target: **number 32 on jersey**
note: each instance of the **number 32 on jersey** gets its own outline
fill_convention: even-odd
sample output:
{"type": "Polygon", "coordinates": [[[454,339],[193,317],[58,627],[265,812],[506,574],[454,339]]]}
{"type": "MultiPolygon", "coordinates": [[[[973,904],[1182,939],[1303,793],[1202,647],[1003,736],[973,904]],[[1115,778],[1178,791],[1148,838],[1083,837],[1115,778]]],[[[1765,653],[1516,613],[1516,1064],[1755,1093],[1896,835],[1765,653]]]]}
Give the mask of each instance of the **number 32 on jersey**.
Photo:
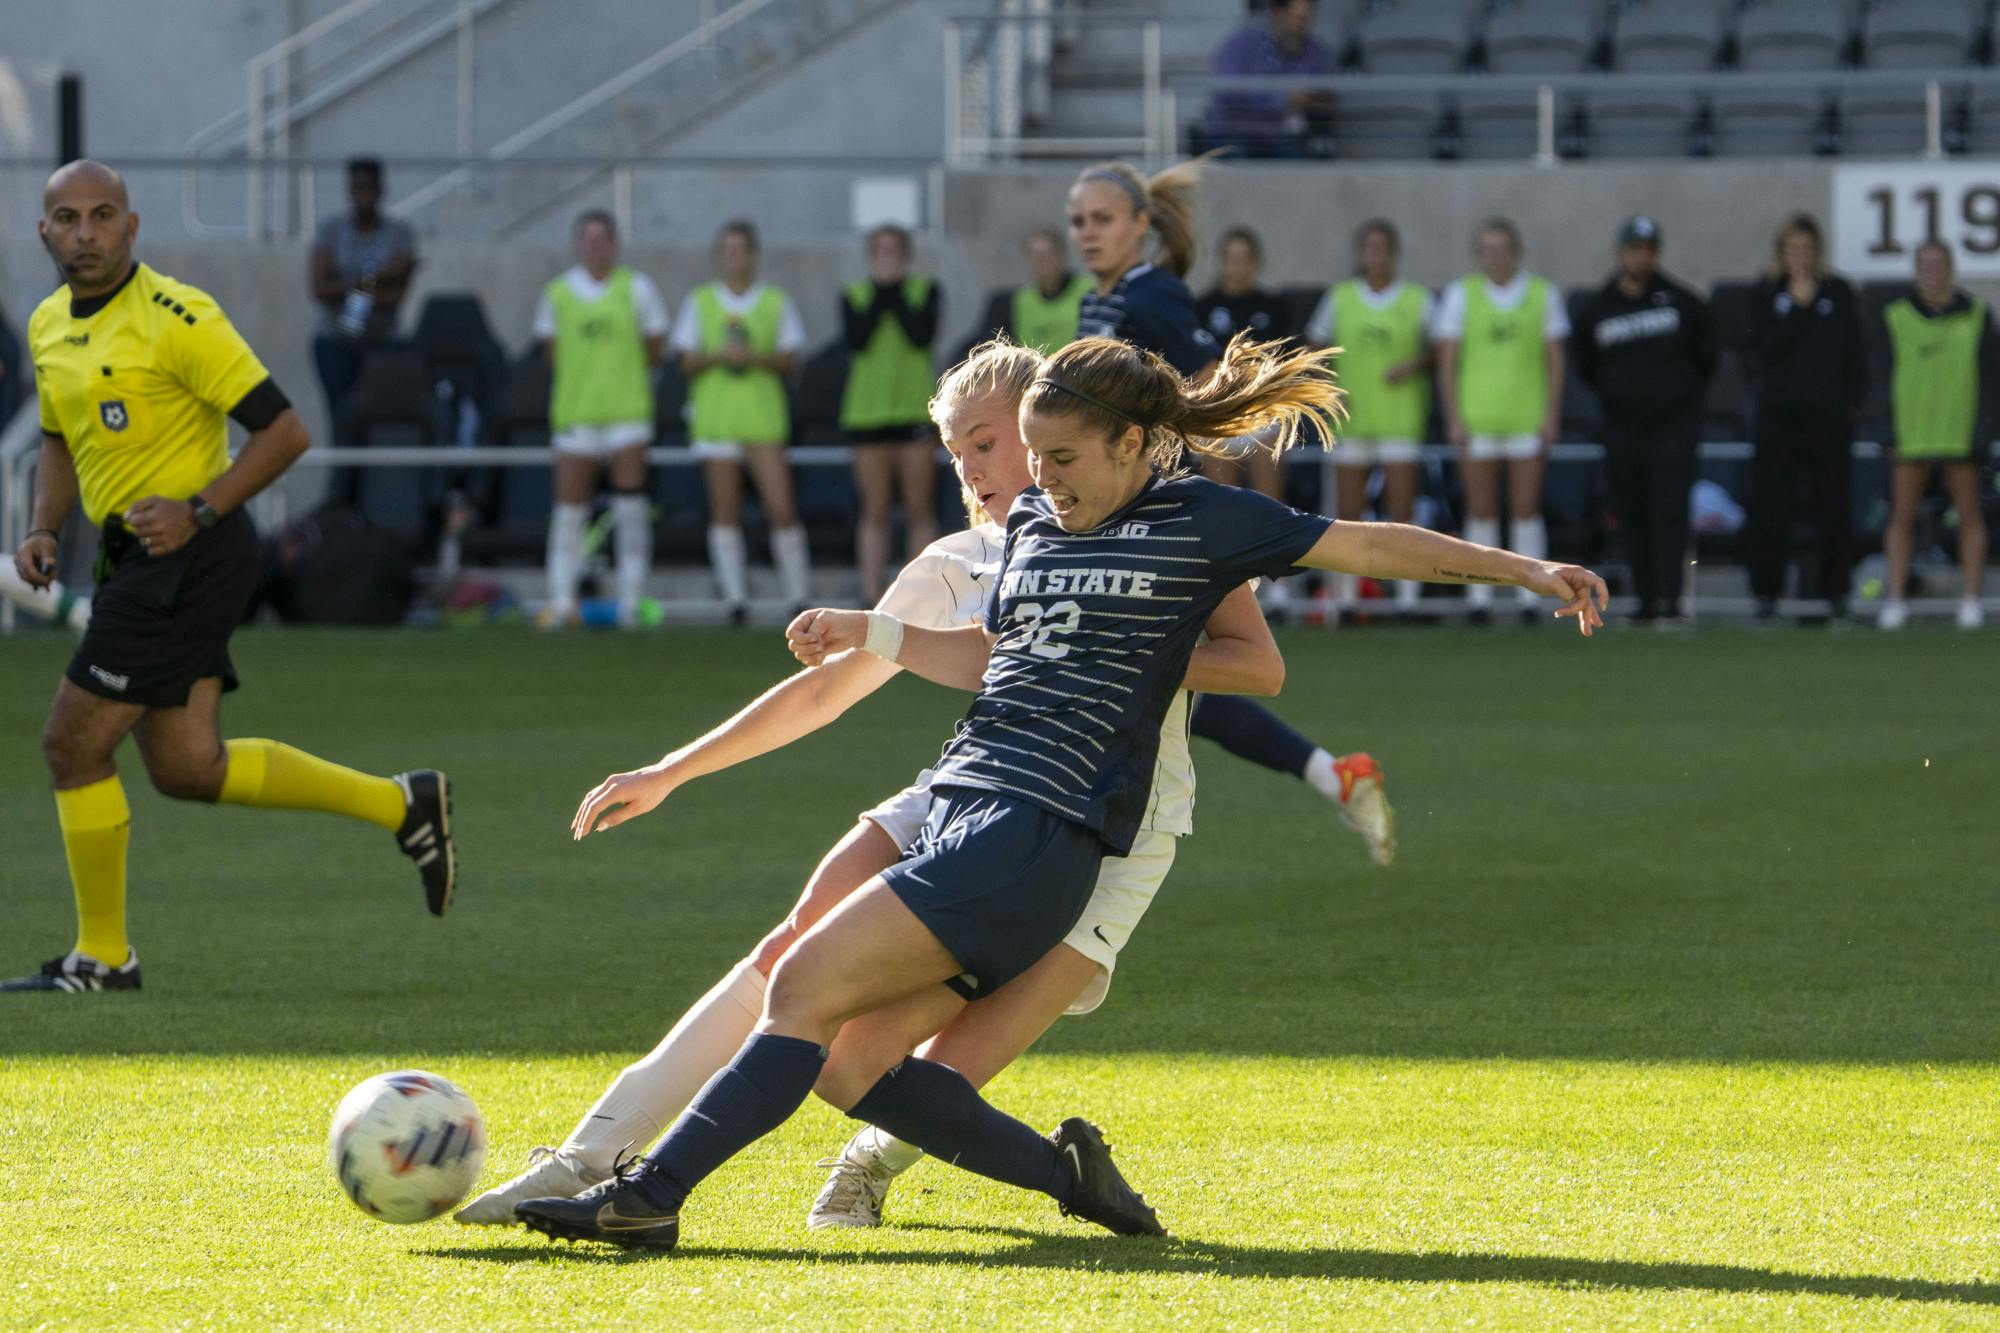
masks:
{"type": "Polygon", "coordinates": [[[1017,602],[1012,609],[1013,620],[1026,631],[1025,649],[1029,653],[1047,659],[1055,660],[1065,658],[1071,650],[1071,645],[1052,641],[1074,632],[1080,624],[1081,607],[1075,600],[1063,600],[1047,606],[1037,602],[1017,602]]]}

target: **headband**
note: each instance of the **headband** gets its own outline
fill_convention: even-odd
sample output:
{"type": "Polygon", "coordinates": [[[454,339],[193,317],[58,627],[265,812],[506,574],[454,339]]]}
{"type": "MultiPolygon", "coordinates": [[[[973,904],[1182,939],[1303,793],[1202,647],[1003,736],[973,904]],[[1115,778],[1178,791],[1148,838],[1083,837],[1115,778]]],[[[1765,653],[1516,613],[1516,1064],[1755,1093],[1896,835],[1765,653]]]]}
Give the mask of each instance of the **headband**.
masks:
{"type": "Polygon", "coordinates": [[[1136,211],[1151,212],[1146,192],[1143,187],[1136,185],[1123,173],[1107,168],[1100,167],[1086,170],[1079,179],[1084,180],[1104,180],[1112,182],[1119,186],[1131,199],[1136,211]]]}
{"type": "Polygon", "coordinates": [[[1129,413],[1092,394],[1046,377],[1040,377],[1033,382],[1033,386],[1046,387],[1068,394],[1090,404],[1111,415],[1138,427],[1143,431],[1150,431],[1150,427],[1129,413]]]}

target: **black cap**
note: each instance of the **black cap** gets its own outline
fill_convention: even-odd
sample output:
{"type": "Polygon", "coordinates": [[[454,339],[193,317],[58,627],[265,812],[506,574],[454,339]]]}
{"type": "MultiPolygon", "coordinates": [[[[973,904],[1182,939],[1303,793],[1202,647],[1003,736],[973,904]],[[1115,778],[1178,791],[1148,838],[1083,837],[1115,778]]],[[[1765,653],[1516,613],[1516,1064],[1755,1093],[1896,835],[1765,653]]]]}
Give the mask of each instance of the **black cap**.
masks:
{"type": "Polygon", "coordinates": [[[1638,244],[1644,244],[1657,249],[1661,242],[1661,230],[1656,220],[1646,215],[1636,215],[1622,222],[1617,234],[1617,245],[1621,247],[1638,244]]]}

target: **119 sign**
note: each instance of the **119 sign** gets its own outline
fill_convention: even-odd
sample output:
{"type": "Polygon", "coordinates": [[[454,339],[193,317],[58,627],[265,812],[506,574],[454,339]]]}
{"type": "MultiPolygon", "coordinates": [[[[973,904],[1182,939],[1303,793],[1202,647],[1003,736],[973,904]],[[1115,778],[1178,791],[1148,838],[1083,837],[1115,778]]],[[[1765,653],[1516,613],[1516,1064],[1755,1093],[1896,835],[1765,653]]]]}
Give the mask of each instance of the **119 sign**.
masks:
{"type": "Polygon", "coordinates": [[[2000,276],[2000,167],[1986,164],[1923,163],[1842,166],[1835,169],[1833,185],[1833,266],[1863,278],[1909,277],[1917,245],[1934,237],[1951,244],[1960,276],[2000,276]]]}

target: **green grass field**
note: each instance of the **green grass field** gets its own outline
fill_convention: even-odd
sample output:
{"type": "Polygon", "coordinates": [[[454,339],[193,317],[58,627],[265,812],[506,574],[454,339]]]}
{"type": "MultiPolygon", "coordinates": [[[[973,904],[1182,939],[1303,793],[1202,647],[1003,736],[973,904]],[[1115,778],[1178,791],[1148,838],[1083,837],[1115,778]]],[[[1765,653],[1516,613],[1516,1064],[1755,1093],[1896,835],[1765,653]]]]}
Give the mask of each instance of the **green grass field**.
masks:
{"type": "MultiPolygon", "coordinates": [[[[1080,1111],[1104,1124],[1176,1238],[1120,1240],[1058,1217],[1048,1203],[928,1162],[898,1185],[882,1232],[808,1234],[802,1216],[848,1123],[816,1102],[697,1193],[676,1255],[641,1259],[504,1232],[374,1224],[342,1199],[322,1156],[331,1107],[362,1076],[416,1064],[454,1077],[481,1103],[491,1133],[488,1184],[564,1133],[605,1082],[784,911],[820,849],[936,752],[958,701],[905,681],[793,750],[688,788],[651,817],[578,847],[566,835],[575,800],[608,771],[646,761],[722,715],[788,667],[776,634],[243,633],[230,733],[274,736],[369,769],[441,764],[454,773],[465,877],[453,915],[435,922],[384,834],[325,817],[177,807],[151,794],[132,756],[132,920],[149,983],[141,996],[13,996],[0,1011],[0,1326],[819,1327],[1960,1327],[2000,1325],[2000,702],[2000,638],[1917,631],[1903,635],[1466,633],[1442,630],[1285,635],[1291,682],[1279,709],[1336,748],[1369,748],[1384,762],[1401,815],[1402,859],[1377,873],[1315,795],[1200,746],[1200,826],[1096,1016],[1065,1022],[991,1089],[996,1102],[1040,1126],[1080,1111]]],[[[0,968],[25,971],[71,942],[70,893],[34,738],[68,644],[41,632],[0,641],[0,968]]]]}

